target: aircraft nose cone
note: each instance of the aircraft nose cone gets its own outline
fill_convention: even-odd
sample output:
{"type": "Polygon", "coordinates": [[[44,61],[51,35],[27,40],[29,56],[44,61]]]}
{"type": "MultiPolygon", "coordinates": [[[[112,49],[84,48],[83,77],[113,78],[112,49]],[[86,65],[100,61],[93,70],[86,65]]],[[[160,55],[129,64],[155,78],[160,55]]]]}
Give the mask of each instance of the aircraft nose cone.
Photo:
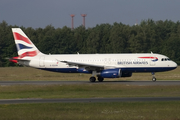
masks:
{"type": "Polygon", "coordinates": [[[177,62],[176,64],[173,60],[171,66],[175,68],[177,68],[177,62]]]}
{"type": "Polygon", "coordinates": [[[176,64],[178,63],[173,62],[175,63],[175,67],[179,66],[176,64]]]}

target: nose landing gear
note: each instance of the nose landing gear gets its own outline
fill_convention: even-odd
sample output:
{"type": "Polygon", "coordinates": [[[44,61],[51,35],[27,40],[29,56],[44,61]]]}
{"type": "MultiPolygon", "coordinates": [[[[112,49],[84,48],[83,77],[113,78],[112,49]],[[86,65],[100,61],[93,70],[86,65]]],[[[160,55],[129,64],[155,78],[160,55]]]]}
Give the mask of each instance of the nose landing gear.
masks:
{"type": "Polygon", "coordinates": [[[156,81],[155,74],[156,73],[152,72],[152,81],[155,82],[156,81]]]}

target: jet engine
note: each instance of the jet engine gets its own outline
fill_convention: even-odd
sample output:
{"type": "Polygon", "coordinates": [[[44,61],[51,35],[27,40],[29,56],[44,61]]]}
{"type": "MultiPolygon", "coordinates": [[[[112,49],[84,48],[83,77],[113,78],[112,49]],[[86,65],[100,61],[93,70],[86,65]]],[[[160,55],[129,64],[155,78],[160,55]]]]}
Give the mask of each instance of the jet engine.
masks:
{"type": "Polygon", "coordinates": [[[121,75],[121,69],[107,69],[102,71],[101,70],[100,76],[104,78],[119,78],[121,75]]]}

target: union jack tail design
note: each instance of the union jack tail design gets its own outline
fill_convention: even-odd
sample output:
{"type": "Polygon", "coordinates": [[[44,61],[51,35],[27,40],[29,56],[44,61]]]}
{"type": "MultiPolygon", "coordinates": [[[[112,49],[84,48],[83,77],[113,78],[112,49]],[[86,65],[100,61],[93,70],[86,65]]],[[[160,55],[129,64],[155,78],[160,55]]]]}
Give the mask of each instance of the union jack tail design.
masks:
{"type": "Polygon", "coordinates": [[[15,42],[17,49],[19,57],[18,55],[19,58],[29,57],[33,57],[39,54],[40,53],[41,53],[31,41],[26,35],[20,28],[12,28],[13,35],[15,40],[15,42]]]}

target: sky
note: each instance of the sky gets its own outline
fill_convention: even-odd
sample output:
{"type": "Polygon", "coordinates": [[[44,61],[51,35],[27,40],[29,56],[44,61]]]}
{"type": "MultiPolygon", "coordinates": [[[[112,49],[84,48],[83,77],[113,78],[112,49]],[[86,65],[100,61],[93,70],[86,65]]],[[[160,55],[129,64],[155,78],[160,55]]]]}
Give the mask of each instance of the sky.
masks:
{"type": "Polygon", "coordinates": [[[180,21],[180,13],[179,15],[180,7],[180,0],[0,0],[0,23],[4,20],[10,25],[15,25],[27,27],[38,28],[44,28],[48,25],[52,25],[56,28],[61,28],[65,26],[71,27],[71,19],[70,15],[75,13],[74,22],[74,28],[78,27],[83,24],[83,19],[80,14],[87,14],[86,18],[86,28],[90,27],[94,27],[98,24],[108,23],[113,24],[114,22],[121,23],[128,25],[134,25],[135,23],[139,23],[143,20],[152,19],[156,21],[159,20],[171,20],[175,22],[180,21]]]}

